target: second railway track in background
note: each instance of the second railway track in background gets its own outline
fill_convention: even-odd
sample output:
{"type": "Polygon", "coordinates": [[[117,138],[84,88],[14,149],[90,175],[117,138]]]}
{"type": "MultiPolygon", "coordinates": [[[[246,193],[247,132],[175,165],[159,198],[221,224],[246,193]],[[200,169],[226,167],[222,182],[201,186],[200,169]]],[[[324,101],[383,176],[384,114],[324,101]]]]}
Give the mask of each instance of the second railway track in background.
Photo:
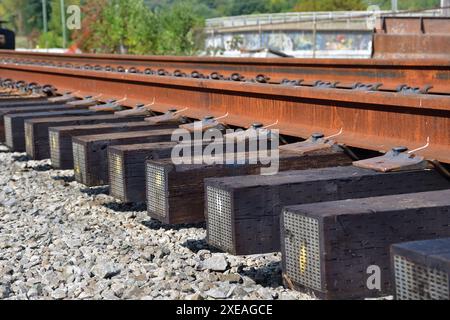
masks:
{"type": "Polygon", "coordinates": [[[21,52],[15,52],[13,56],[9,51],[0,50],[0,60],[4,63],[31,65],[115,73],[127,73],[160,76],[172,76],[182,78],[242,81],[303,86],[316,86],[329,84],[341,88],[349,88],[357,87],[364,90],[364,85],[368,86],[373,85],[375,90],[388,91],[396,91],[406,87],[413,87],[430,93],[443,94],[450,94],[450,89],[448,82],[450,75],[448,59],[422,59],[412,58],[399,60],[391,59],[308,59],[282,58],[238,58],[145,56],[90,54],[56,54],[21,52]]]}
{"type": "Polygon", "coordinates": [[[0,51],[0,75],[3,88],[0,94],[0,126],[11,151],[26,151],[29,156],[38,159],[50,157],[55,168],[73,169],[77,181],[89,186],[110,185],[111,195],[126,202],[146,202],[149,216],[168,224],[206,222],[209,245],[233,254],[260,254],[281,250],[283,254],[283,276],[287,287],[312,292],[323,298],[336,299],[374,297],[395,294],[399,297],[448,298],[448,269],[432,270],[414,254],[414,259],[407,256],[422,245],[396,245],[390,261],[390,247],[400,242],[450,237],[450,207],[448,166],[450,162],[450,59],[412,59],[401,61],[390,59],[361,60],[235,59],[29,54],[0,51]],[[280,130],[283,143],[280,147],[280,173],[275,176],[256,175],[261,167],[247,162],[231,165],[175,164],[169,159],[175,144],[170,141],[172,130],[179,127],[190,128],[198,120],[214,128],[235,127],[261,132],[262,126],[280,130]],[[381,267],[382,285],[377,291],[366,287],[367,269],[374,265],[381,267]],[[419,285],[431,290],[416,292],[419,285]]]}

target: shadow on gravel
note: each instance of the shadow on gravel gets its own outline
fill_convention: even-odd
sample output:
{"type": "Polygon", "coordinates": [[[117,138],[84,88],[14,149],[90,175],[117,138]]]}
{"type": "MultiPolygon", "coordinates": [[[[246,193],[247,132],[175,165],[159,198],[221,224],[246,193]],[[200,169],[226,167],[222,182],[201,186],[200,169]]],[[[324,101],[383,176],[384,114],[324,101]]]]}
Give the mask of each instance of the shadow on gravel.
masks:
{"type": "Polygon", "coordinates": [[[16,155],[12,157],[14,161],[19,162],[27,162],[31,160],[31,158],[29,156],[25,155],[16,155]]]}
{"type": "Polygon", "coordinates": [[[206,239],[196,240],[190,239],[180,245],[190,250],[194,253],[197,253],[201,250],[210,250],[208,251],[215,253],[220,252],[222,251],[215,249],[217,248],[212,247],[207,243],[206,239]]]}
{"type": "Polygon", "coordinates": [[[147,207],[145,203],[124,203],[110,202],[112,203],[107,203],[103,204],[103,206],[111,210],[118,212],[135,212],[146,211],[147,207]]]}
{"type": "Polygon", "coordinates": [[[101,186],[99,187],[91,187],[81,188],[80,191],[81,192],[91,196],[94,195],[98,195],[102,194],[109,195],[109,186],[101,186]]]}
{"type": "Polygon", "coordinates": [[[75,180],[75,176],[73,175],[71,176],[53,176],[52,179],[56,181],[63,181],[67,183],[74,182],[75,180]]]}
{"type": "Polygon", "coordinates": [[[44,172],[49,171],[54,169],[50,166],[52,165],[44,164],[46,165],[39,165],[31,167],[29,168],[35,171],[42,172],[44,172]]]}
{"type": "Polygon", "coordinates": [[[271,262],[259,268],[252,267],[248,269],[244,270],[244,267],[239,267],[238,272],[241,276],[246,276],[250,278],[256,282],[256,283],[261,285],[265,287],[271,287],[275,288],[281,286],[283,287],[281,262],[271,262]]]}
{"type": "Polygon", "coordinates": [[[142,226],[143,225],[148,228],[154,230],[164,229],[165,230],[178,230],[194,228],[205,228],[205,224],[204,223],[198,224],[190,224],[172,225],[168,225],[154,219],[150,219],[150,220],[142,222],[142,226]]]}

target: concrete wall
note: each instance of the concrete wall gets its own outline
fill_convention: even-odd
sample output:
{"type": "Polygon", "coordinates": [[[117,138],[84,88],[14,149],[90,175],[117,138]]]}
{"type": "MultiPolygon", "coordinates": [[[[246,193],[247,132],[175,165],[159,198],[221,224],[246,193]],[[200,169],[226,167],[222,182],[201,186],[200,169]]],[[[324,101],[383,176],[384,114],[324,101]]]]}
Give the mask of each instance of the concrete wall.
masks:
{"type": "MultiPolygon", "coordinates": [[[[305,12],[255,15],[209,19],[206,23],[205,31],[207,35],[205,45],[207,55],[243,56],[242,51],[261,49],[270,49],[277,50],[296,57],[341,58],[370,58],[372,51],[372,32],[378,17],[382,14],[388,14],[393,12],[374,12],[363,11],[359,12],[305,12]]],[[[400,14],[410,16],[422,15],[427,16],[442,16],[442,10],[435,10],[422,13],[400,14]]],[[[443,2],[450,2],[450,0],[443,0],[443,2]]]]}
{"type": "Polygon", "coordinates": [[[239,55],[239,49],[252,50],[263,48],[268,48],[281,51],[287,54],[299,57],[310,57],[314,56],[314,46],[316,57],[343,57],[348,56],[365,58],[370,57],[372,50],[372,31],[318,31],[315,36],[312,31],[300,31],[274,31],[235,33],[223,33],[209,36],[206,41],[206,45],[207,51],[211,54],[223,52],[226,55],[239,55]]]}

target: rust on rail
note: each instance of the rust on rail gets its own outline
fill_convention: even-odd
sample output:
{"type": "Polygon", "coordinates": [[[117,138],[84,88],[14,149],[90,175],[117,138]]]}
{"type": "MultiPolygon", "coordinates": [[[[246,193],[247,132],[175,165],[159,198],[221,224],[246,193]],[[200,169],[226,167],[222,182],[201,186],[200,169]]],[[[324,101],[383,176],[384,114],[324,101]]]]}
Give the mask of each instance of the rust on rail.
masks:
{"type": "Polygon", "coordinates": [[[248,127],[256,121],[266,124],[271,124],[278,119],[277,127],[283,134],[307,138],[314,132],[321,132],[327,135],[341,133],[332,139],[338,142],[351,146],[386,152],[397,146],[406,146],[412,149],[420,148],[429,141],[429,145],[416,153],[429,159],[450,164],[450,97],[430,94],[409,94],[389,92],[360,92],[352,90],[328,88],[293,87],[268,84],[260,84],[171,77],[149,76],[138,74],[96,72],[91,70],[69,70],[50,67],[11,65],[0,65],[0,75],[18,80],[23,79],[40,83],[49,83],[61,90],[76,91],[78,96],[102,94],[102,99],[120,99],[127,95],[126,106],[132,107],[139,103],[148,103],[156,97],[156,102],[152,107],[152,111],[165,112],[171,109],[186,109],[182,115],[201,120],[205,115],[218,116],[229,115],[221,121],[227,124],[248,127]]]}
{"type": "Polygon", "coordinates": [[[295,82],[338,82],[340,86],[349,87],[357,83],[370,84],[380,84],[379,90],[394,90],[401,85],[417,87],[431,86],[429,93],[439,93],[450,94],[450,58],[432,59],[386,59],[330,59],[258,58],[176,57],[115,55],[69,54],[53,54],[0,51],[0,58],[9,63],[50,63],[58,67],[74,67],[83,68],[87,66],[93,70],[97,67],[102,67],[98,71],[114,70],[123,72],[127,71],[158,74],[162,76],[170,74],[185,77],[201,78],[208,76],[214,79],[218,79],[238,74],[245,80],[267,77],[270,83],[295,82]]]}

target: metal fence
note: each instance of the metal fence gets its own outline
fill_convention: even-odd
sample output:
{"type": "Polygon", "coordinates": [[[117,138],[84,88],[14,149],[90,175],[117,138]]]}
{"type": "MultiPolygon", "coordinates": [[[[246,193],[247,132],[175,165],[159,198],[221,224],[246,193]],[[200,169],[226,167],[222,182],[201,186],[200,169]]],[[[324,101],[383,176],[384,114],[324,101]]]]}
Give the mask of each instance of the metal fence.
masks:
{"type": "Polygon", "coordinates": [[[368,21],[373,20],[374,16],[387,15],[410,16],[440,16],[444,15],[444,10],[436,9],[417,12],[404,12],[382,11],[346,11],[324,12],[299,12],[287,13],[265,14],[246,15],[216,18],[206,20],[206,29],[215,29],[237,27],[277,24],[316,21],[344,20],[354,21],[352,20],[368,21]]]}

